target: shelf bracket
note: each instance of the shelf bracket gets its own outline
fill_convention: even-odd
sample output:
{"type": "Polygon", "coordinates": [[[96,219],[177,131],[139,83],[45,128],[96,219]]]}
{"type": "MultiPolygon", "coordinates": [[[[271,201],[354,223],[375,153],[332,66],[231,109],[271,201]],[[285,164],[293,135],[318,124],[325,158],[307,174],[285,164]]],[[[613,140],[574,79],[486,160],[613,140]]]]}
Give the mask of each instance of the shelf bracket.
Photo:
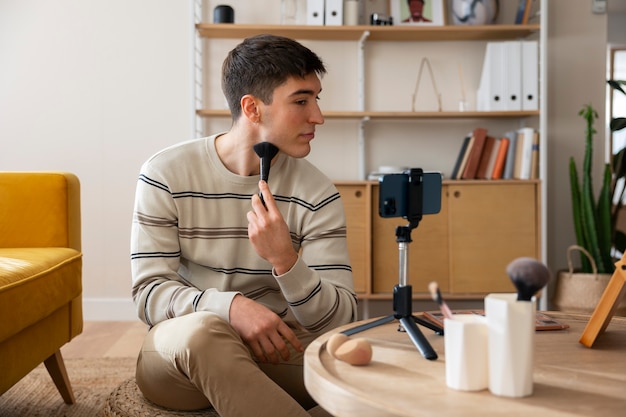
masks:
{"type": "Polygon", "coordinates": [[[192,48],[191,88],[192,90],[192,117],[191,126],[193,137],[204,137],[204,122],[202,118],[196,114],[196,109],[201,109],[204,107],[203,80],[203,54],[202,41],[196,29],[196,25],[202,22],[202,13],[203,11],[202,0],[194,0],[192,4],[191,18],[192,24],[192,38],[191,42],[192,48]]]}
{"type": "MultiPolygon", "coordinates": [[[[358,87],[357,85],[358,95],[358,108],[360,112],[365,112],[365,71],[364,67],[365,63],[365,43],[370,34],[370,30],[365,30],[362,34],[358,42],[357,59],[358,57],[357,77],[358,87]]],[[[365,157],[365,132],[364,125],[369,119],[369,117],[363,117],[359,123],[358,140],[358,155],[359,177],[364,181],[367,177],[367,173],[365,157]]]]}
{"type": "Polygon", "coordinates": [[[370,116],[366,116],[361,119],[359,123],[358,142],[358,149],[359,171],[361,180],[367,180],[367,173],[365,161],[366,161],[365,136],[365,124],[370,120],[370,116]]]}

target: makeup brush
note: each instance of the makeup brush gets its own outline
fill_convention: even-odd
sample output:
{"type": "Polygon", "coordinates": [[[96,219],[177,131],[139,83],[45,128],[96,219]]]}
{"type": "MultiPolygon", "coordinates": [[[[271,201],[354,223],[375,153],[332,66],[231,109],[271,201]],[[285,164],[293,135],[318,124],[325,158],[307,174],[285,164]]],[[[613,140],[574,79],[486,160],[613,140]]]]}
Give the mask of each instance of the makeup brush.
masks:
{"type": "Polygon", "coordinates": [[[514,260],[508,264],[506,271],[516,288],[518,292],[517,300],[522,301],[530,301],[535,293],[545,286],[548,282],[550,277],[550,272],[544,264],[532,258],[526,257],[521,257],[514,260]]]}
{"type": "Polygon", "coordinates": [[[431,294],[432,299],[438,304],[442,313],[444,317],[449,319],[453,319],[453,315],[448,305],[443,299],[437,282],[434,281],[429,284],[429,290],[431,294]]]}
{"type": "MultiPolygon", "coordinates": [[[[271,161],[277,153],[279,149],[274,145],[268,142],[261,142],[254,145],[253,148],[255,152],[260,158],[260,172],[261,180],[268,181],[271,163],[271,161]]],[[[264,205],[263,197],[260,191],[259,196],[264,205]]]]}

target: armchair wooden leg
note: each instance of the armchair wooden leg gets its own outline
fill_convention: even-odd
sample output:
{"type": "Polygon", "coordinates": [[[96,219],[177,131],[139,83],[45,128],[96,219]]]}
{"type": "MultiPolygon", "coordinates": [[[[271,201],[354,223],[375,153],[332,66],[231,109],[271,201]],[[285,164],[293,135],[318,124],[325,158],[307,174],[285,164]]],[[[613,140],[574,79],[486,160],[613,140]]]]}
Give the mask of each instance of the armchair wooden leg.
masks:
{"type": "Polygon", "coordinates": [[[58,350],[45,360],[44,363],[51,377],[63,399],[66,404],[75,404],[75,399],[60,350],[58,350]]]}

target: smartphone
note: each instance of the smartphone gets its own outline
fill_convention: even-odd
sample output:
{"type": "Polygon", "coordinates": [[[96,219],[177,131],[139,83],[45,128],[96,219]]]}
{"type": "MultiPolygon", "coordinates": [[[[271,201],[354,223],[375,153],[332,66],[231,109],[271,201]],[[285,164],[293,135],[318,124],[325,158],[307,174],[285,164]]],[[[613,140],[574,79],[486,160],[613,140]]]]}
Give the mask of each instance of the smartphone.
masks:
{"type": "MultiPolygon", "coordinates": [[[[416,213],[408,213],[410,194],[414,189],[409,183],[410,174],[409,170],[402,173],[385,175],[379,179],[379,215],[382,217],[405,217],[416,213]]],[[[422,203],[421,214],[425,215],[439,213],[441,209],[442,181],[442,174],[439,172],[423,172],[421,176],[422,180],[422,203]]]]}

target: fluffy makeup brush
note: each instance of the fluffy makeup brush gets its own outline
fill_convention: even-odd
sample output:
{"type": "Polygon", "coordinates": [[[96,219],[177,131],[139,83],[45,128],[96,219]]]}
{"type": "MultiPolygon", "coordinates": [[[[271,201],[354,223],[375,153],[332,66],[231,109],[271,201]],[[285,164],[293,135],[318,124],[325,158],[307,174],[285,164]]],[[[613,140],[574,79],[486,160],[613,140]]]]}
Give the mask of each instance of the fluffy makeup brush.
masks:
{"type": "MultiPolygon", "coordinates": [[[[271,161],[277,153],[279,149],[274,145],[268,142],[261,142],[254,145],[253,148],[255,152],[260,158],[260,172],[261,180],[268,181],[271,163],[271,161]]],[[[265,204],[261,193],[259,193],[262,202],[265,204]]]]}
{"type": "Polygon", "coordinates": [[[548,283],[550,276],[550,272],[544,264],[532,258],[526,257],[522,257],[514,260],[507,266],[506,271],[516,288],[518,292],[517,300],[530,301],[534,294],[542,288],[548,283]]]}
{"type": "Polygon", "coordinates": [[[437,282],[434,281],[429,284],[429,290],[431,294],[432,299],[438,304],[442,313],[445,318],[452,319],[453,315],[448,305],[443,299],[437,282]]]}

